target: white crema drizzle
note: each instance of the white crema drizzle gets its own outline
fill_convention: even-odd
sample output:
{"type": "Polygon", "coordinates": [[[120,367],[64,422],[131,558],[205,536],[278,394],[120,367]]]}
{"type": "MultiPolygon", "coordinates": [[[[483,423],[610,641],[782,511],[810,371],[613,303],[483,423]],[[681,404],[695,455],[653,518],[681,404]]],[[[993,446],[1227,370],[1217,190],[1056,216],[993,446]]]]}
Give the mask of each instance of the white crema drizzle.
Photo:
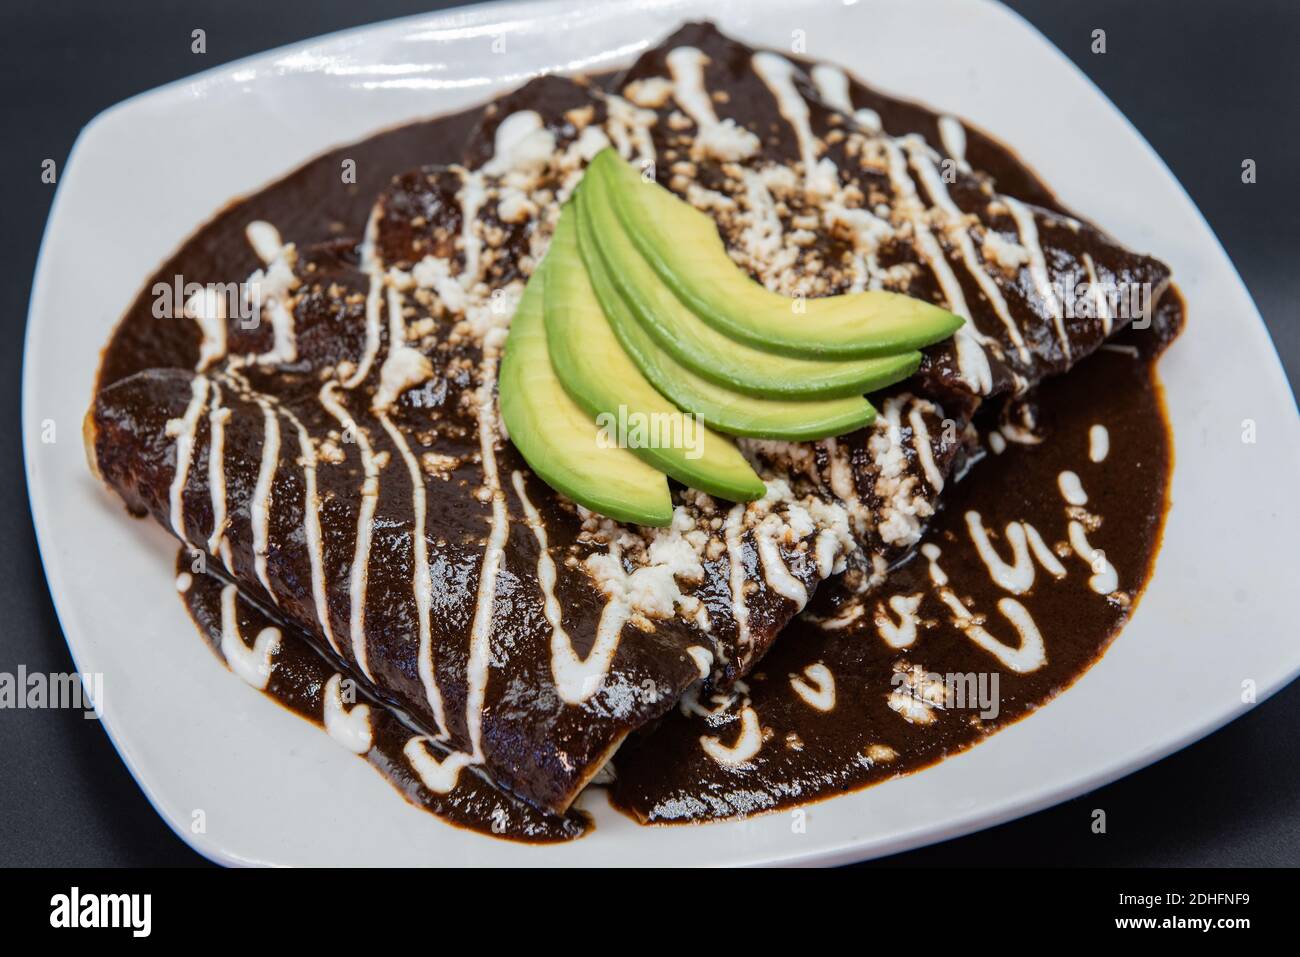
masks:
{"type": "Polygon", "coordinates": [[[910,595],[894,594],[888,600],[889,609],[899,618],[897,623],[891,620],[883,605],[878,604],[874,621],[879,635],[891,648],[909,648],[915,641],[919,622],[917,611],[923,597],[922,592],[910,595]]]}
{"type": "Polygon", "coordinates": [[[416,735],[407,740],[403,748],[403,754],[426,788],[435,794],[446,794],[453,790],[458,780],[460,771],[475,760],[471,755],[461,752],[441,753],[445,755],[440,759],[435,757],[430,751],[430,746],[437,747],[433,740],[421,735],[416,735]]]}
{"type": "Polygon", "coordinates": [[[423,383],[433,375],[433,367],[427,356],[406,343],[402,296],[396,288],[389,284],[387,288],[387,311],[389,319],[389,339],[388,352],[380,370],[380,382],[372,401],[372,410],[380,414],[390,409],[407,390],[423,383]]]}
{"type": "MultiPolygon", "coordinates": [[[[626,597],[621,594],[611,595],[599,621],[596,639],[586,658],[579,657],[562,622],[562,609],[555,592],[557,578],[556,567],[549,553],[547,532],[542,517],[527,495],[522,473],[514,470],[511,479],[517,496],[524,510],[525,518],[537,541],[539,550],[537,571],[538,579],[543,595],[543,611],[551,630],[550,648],[552,676],[560,696],[566,703],[574,705],[582,703],[598,690],[612,662],[628,612],[626,597]]],[[[619,562],[617,544],[610,544],[611,565],[619,562]]],[[[621,581],[614,590],[622,591],[621,581]]]]}
{"type": "Polygon", "coordinates": [[[807,188],[810,193],[823,196],[833,193],[838,185],[838,171],[829,159],[818,160],[816,139],[810,127],[810,113],[807,103],[796,87],[794,65],[782,56],[768,52],[759,52],[752,57],[752,67],[775,97],[779,111],[794,130],[800,153],[807,188]]]}
{"type": "Polygon", "coordinates": [[[1088,497],[1077,474],[1069,470],[1064,470],[1058,474],[1058,487],[1062,496],[1069,505],[1076,506],[1082,506],[1087,503],[1088,497]]]}
{"type": "Polygon", "coordinates": [[[944,251],[927,224],[926,210],[918,195],[901,148],[888,138],[880,141],[887,154],[890,181],[900,209],[908,218],[912,226],[917,249],[934,274],[950,310],[964,320],[954,334],[959,374],[970,389],[977,394],[986,395],[992,390],[992,371],[978,331],[974,327],[961,286],[947,259],[944,251]]]}
{"type": "Polygon", "coordinates": [[[216,555],[222,543],[227,525],[227,500],[224,467],[224,428],[232,413],[230,409],[223,406],[221,388],[214,382],[212,386],[212,404],[209,416],[210,438],[209,447],[208,476],[213,517],[213,528],[207,543],[209,553],[216,555]]]}
{"type": "Polygon", "coordinates": [[[343,700],[341,688],[343,676],[336,672],[326,683],[323,694],[323,721],[328,734],[346,749],[356,754],[366,754],[373,746],[373,733],[370,718],[370,707],[365,704],[357,704],[349,709],[343,700]]]}
{"type": "Polygon", "coordinates": [[[1106,557],[1104,551],[1092,547],[1088,540],[1086,531],[1082,523],[1076,520],[1070,520],[1068,528],[1069,542],[1076,555],[1089,566],[1093,573],[1089,579],[1089,587],[1098,594],[1107,595],[1118,589],[1118,576],[1116,570],[1106,557]]]}
{"type": "Polygon", "coordinates": [[[497,416],[495,394],[501,330],[493,330],[484,342],[481,381],[476,394],[478,428],[484,485],[491,497],[491,525],[480,569],[475,611],[471,629],[467,671],[466,720],[473,761],[482,761],[481,728],[490,661],[490,649],[496,581],[504,556],[504,547],[509,530],[509,517],[497,467],[495,449],[497,416]]]}
{"type": "MultiPolygon", "coordinates": [[[[1077,556],[1088,565],[1093,573],[1089,579],[1089,587],[1098,594],[1107,595],[1118,589],[1118,577],[1116,569],[1108,560],[1103,550],[1094,548],[1087,539],[1087,531],[1081,521],[1071,518],[1068,527],[1068,536],[1071,547],[1077,556]]],[[[1067,505],[1078,508],[1086,504],[1088,499],[1077,474],[1067,470],[1060,473],[1058,480],[1059,489],[1067,505]]]]}
{"type": "Polygon", "coordinates": [[[297,358],[297,349],[294,316],[287,302],[289,292],[299,284],[292,270],[296,261],[296,249],[293,243],[284,244],[278,230],[269,222],[254,220],[245,227],[245,235],[250,245],[267,268],[254,273],[248,284],[249,292],[257,291],[252,303],[269,315],[272,327],[273,343],[271,350],[258,357],[257,362],[264,365],[295,362],[297,358]]]}
{"type": "Polygon", "coordinates": [[[350,632],[353,657],[365,675],[373,680],[368,664],[368,652],[364,627],[365,617],[365,600],[368,580],[370,545],[379,493],[379,466],[368,437],[340,401],[337,383],[330,381],[323,386],[319,394],[320,403],[343,427],[345,434],[354,438],[359,448],[364,476],[356,532],[355,550],[349,576],[350,618],[350,632]]]}
{"type": "Polygon", "coordinates": [[[169,420],[166,424],[166,434],[176,439],[175,457],[176,465],[169,491],[169,506],[172,530],[182,542],[187,542],[184,527],[184,508],[183,495],[193,457],[198,422],[205,410],[210,382],[205,376],[197,375],[191,380],[191,398],[181,418],[169,420]]]}
{"type": "Polygon", "coordinates": [[[249,685],[260,690],[266,690],[272,670],[272,659],[278,653],[281,643],[281,633],[278,628],[268,626],[259,632],[251,649],[246,644],[239,631],[236,600],[238,595],[237,587],[229,584],[224,586],[221,597],[222,615],[221,651],[232,671],[249,685]]]}
{"type": "Polygon", "coordinates": [[[922,547],[922,552],[928,560],[931,580],[938,589],[939,597],[949,608],[953,615],[953,623],[975,644],[996,658],[1006,667],[1018,673],[1029,673],[1043,666],[1047,659],[1043,638],[1027,609],[1012,598],[999,599],[998,609],[1017,631],[1020,640],[1019,647],[1009,645],[997,639],[975,621],[975,617],[953,591],[947,587],[948,578],[937,563],[941,550],[930,542],[922,547]]]}
{"type": "Polygon", "coordinates": [[[185,316],[195,321],[200,331],[200,353],[194,371],[202,372],[215,362],[225,357],[227,350],[227,336],[225,300],[212,287],[205,287],[188,298],[182,308],[185,316]]]}
{"type": "Polygon", "coordinates": [[[264,434],[259,471],[250,507],[250,517],[255,569],[256,576],[272,599],[278,604],[278,600],[269,580],[267,568],[267,558],[269,550],[269,529],[272,489],[278,467],[280,448],[280,432],[277,413],[271,402],[260,396],[255,399],[263,412],[264,422],[264,434]]]}
{"type": "Polygon", "coordinates": [[[791,573],[783,558],[778,544],[773,537],[777,530],[785,527],[778,516],[770,516],[754,529],[754,538],[764,573],[764,578],[769,589],[774,593],[793,602],[802,609],[809,599],[805,585],[791,573]]]}
{"type": "Polygon", "coordinates": [[[908,137],[903,142],[911,161],[932,201],[947,219],[949,226],[948,234],[956,238],[958,248],[968,272],[975,280],[1002,323],[1022,360],[1029,363],[1031,357],[1019,328],[1010,314],[1007,304],[997,284],[989,274],[976,252],[970,232],[964,223],[964,215],[952,199],[932,159],[928,146],[917,137],[908,137]]]}
{"type": "Polygon", "coordinates": [[[318,457],[310,435],[300,420],[290,410],[282,409],[283,413],[293,425],[297,433],[304,477],[304,513],[303,524],[305,541],[307,546],[314,604],[318,621],[329,644],[336,654],[342,654],[334,635],[327,600],[327,588],[324,570],[323,542],[320,521],[320,502],[317,480],[318,457]]]}
{"type": "Polygon", "coordinates": [[[1072,351],[1064,325],[1063,310],[1053,290],[1043,250],[1040,244],[1034,213],[1020,201],[1008,196],[1001,196],[1016,224],[1021,245],[1028,251],[1031,278],[1053,322],[1057,337],[1067,362],[1072,358],[1072,351]]]}
{"type": "Polygon", "coordinates": [[[685,651],[691,658],[701,679],[707,678],[711,674],[714,658],[712,651],[700,645],[691,645],[685,651]]]}
{"type": "Polygon", "coordinates": [[[836,688],[833,674],[822,662],[816,662],[805,667],[802,675],[790,675],[790,686],[806,704],[818,711],[829,712],[834,709],[836,701],[836,688]]]}
{"type": "Polygon", "coordinates": [[[882,130],[881,118],[876,111],[865,108],[855,109],[851,101],[849,79],[843,70],[829,64],[819,63],[813,67],[811,76],[820,96],[833,108],[843,113],[852,115],[857,123],[869,132],[878,133],[882,130]]]}
{"type": "Polygon", "coordinates": [[[966,160],[966,132],[964,126],[958,118],[947,114],[939,115],[937,123],[940,139],[945,152],[957,163],[958,167],[964,171],[969,171],[970,167],[966,160]]]}
{"type": "Polygon", "coordinates": [[[730,119],[719,121],[705,86],[703,72],[707,57],[695,47],[678,47],[668,53],[666,60],[673,82],[673,99],[697,125],[697,144],[701,150],[720,159],[735,160],[747,158],[757,152],[760,145],[756,136],[730,119]]]}
{"type": "Polygon", "coordinates": [[[420,384],[433,374],[432,365],[426,356],[406,344],[406,335],[401,294],[394,286],[388,285],[386,310],[389,322],[388,354],[380,370],[380,385],[372,401],[372,411],[394,445],[406,466],[412,490],[412,549],[413,555],[412,588],[417,610],[418,652],[418,670],[438,731],[438,740],[445,740],[448,735],[440,690],[437,683],[431,633],[430,614],[432,599],[432,586],[426,534],[427,496],[423,472],[406,438],[386,412],[406,390],[420,384]]]}
{"type": "Polygon", "coordinates": [[[1089,457],[1091,462],[1096,463],[1102,462],[1107,458],[1109,451],[1109,431],[1104,425],[1094,424],[1089,431],[1089,457]]]}
{"type": "Polygon", "coordinates": [[[1013,559],[1011,565],[1005,562],[991,543],[979,512],[967,511],[965,518],[970,537],[995,584],[1015,595],[1025,594],[1032,587],[1035,579],[1035,559],[1056,579],[1065,577],[1066,571],[1032,525],[1022,522],[1011,522],[1005,527],[1004,536],[1012,549],[1013,559]]]}
{"type": "Polygon", "coordinates": [[[724,745],[717,736],[700,736],[700,744],[705,753],[718,764],[727,767],[734,767],[745,764],[757,755],[762,745],[762,731],[756,711],[750,706],[745,706],[740,713],[741,728],[735,743],[731,745],[724,745]]]}
{"type": "Polygon", "coordinates": [[[941,493],[945,485],[944,477],[936,465],[933,455],[933,449],[923,412],[919,407],[914,404],[909,408],[908,420],[913,432],[913,444],[926,479],[936,494],[941,493]]]}
{"type": "MultiPolygon", "coordinates": [[[[545,165],[556,151],[556,140],[554,134],[547,129],[540,114],[532,110],[523,110],[508,115],[498,124],[494,137],[494,155],[482,168],[483,173],[490,176],[501,175],[514,171],[534,169],[545,165]]],[[[466,274],[473,275],[478,271],[471,267],[467,259],[466,274]]]]}
{"type": "Polygon", "coordinates": [[[382,327],[381,312],[383,297],[384,275],[375,248],[377,238],[380,207],[376,203],[367,222],[363,241],[360,247],[360,261],[362,270],[367,274],[369,283],[366,301],[366,336],[363,354],[353,373],[341,383],[345,389],[353,389],[366,378],[379,351],[382,327]]]}
{"type": "Polygon", "coordinates": [[[432,587],[426,532],[427,494],[422,470],[405,437],[385,413],[379,412],[377,417],[404,461],[412,487],[412,542],[413,556],[412,587],[417,609],[418,653],[418,669],[441,740],[447,737],[444,708],[437,681],[430,622],[432,587]]]}

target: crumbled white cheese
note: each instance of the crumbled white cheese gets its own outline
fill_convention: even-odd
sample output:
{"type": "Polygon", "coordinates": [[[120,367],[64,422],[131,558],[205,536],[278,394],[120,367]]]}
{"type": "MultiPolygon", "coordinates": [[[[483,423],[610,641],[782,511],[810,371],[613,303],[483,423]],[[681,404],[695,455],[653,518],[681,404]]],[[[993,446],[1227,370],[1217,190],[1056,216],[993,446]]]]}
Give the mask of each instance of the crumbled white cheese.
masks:
{"type": "Polygon", "coordinates": [[[501,175],[513,172],[522,173],[532,172],[545,167],[550,161],[557,148],[555,134],[545,127],[539,114],[534,111],[523,111],[506,116],[498,126],[496,132],[493,158],[481,170],[488,175],[501,175]]]}
{"type": "Polygon", "coordinates": [[[427,256],[412,268],[411,274],[419,288],[433,289],[446,309],[455,314],[463,312],[466,306],[467,295],[463,287],[453,276],[450,263],[447,259],[431,256],[427,256]]]}
{"type": "Polygon", "coordinates": [[[525,222],[536,216],[538,210],[536,205],[525,192],[513,187],[504,187],[498,200],[498,216],[503,222],[515,224],[525,222]]]}
{"type": "Polygon", "coordinates": [[[673,94],[673,83],[666,78],[662,77],[651,77],[645,79],[632,82],[625,87],[622,92],[627,99],[641,107],[656,109],[664,105],[673,94]]]}
{"type": "Polygon", "coordinates": [[[423,383],[434,374],[430,359],[417,350],[403,344],[390,349],[381,369],[380,382],[372,401],[372,409],[379,412],[389,409],[405,391],[423,383]]]}
{"type": "Polygon", "coordinates": [[[994,229],[986,229],[981,246],[981,251],[985,261],[993,263],[1006,273],[1013,275],[1023,266],[1028,264],[1030,256],[1028,249],[1016,242],[1006,238],[994,229]]]}
{"type": "Polygon", "coordinates": [[[761,145],[756,135],[728,118],[716,124],[708,125],[698,131],[692,149],[692,156],[702,155],[724,162],[730,162],[748,159],[758,152],[761,145]]]}

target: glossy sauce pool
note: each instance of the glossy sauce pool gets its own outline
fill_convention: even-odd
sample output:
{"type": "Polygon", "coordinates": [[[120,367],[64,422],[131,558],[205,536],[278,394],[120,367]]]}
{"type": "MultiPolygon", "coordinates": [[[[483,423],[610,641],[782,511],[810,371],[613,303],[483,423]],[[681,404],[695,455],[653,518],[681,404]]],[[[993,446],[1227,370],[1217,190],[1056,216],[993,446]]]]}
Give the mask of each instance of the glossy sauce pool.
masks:
{"type": "MultiPolygon", "coordinates": [[[[1152,353],[1160,347],[1150,332],[1130,331],[1064,376],[1042,384],[1036,401],[1038,445],[1003,441],[949,490],[915,557],[891,574],[880,591],[837,608],[816,607],[791,624],[748,680],[746,692],[727,700],[686,701],[652,733],[626,743],[617,757],[616,805],[640,821],[661,823],[723,818],[809,803],[914,771],[962,750],[1047,702],[1094,665],[1127,622],[1154,568],[1164,521],[1173,453],[1152,353]],[[711,757],[707,739],[731,748],[745,736],[745,709],[754,713],[762,747],[749,759],[733,766],[711,757]],[[1009,536],[1025,542],[1019,573],[993,566],[1018,588],[1033,568],[1032,585],[1017,595],[997,583],[974,540],[982,527],[990,552],[1008,566],[1016,564],[1009,536]],[[1022,523],[1029,523],[1055,559],[1059,579],[1038,560],[1022,523]],[[1086,562],[1071,545],[1070,522],[1078,522],[1092,551],[1086,562]],[[1092,580],[1113,567],[1117,592],[1099,595],[1092,580]],[[1061,488],[1078,502],[1080,486],[1087,503],[1071,506],[1061,488]]],[[[1174,296],[1165,310],[1182,308],[1174,296]]]]}

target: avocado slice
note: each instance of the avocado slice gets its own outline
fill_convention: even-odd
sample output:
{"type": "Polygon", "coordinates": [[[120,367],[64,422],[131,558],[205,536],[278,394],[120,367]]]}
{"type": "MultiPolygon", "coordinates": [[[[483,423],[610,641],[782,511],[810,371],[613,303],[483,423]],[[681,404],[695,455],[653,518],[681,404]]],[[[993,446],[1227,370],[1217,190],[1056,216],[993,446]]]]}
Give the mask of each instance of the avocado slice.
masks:
{"type": "Polygon", "coordinates": [[[820,360],[779,355],[738,342],[699,319],[661,280],[639,253],[614,211],[607,178],[596,168],[589,171],[582,188],[587,194],[584,205],[608,273],[633,315],[666,352],[697,375],[727,389],[762,398],[821,399],[860,396],[906,378],[917,370],[922,355],[914,350],[875,358],[840,360],[820,360]]]}
{"type": "Polygon", "coordinates": [[[618,216],[643,256],[682,302],[706,322],[730,337],[768,351],[811,358],[877,356],[911,350],[949,337],[964,320],[932,304],[895,293],[873,291],[804,300],[791,299],[769,291],[746,275],[728,256],[713,220],[655,183],[643,181],[638,172],[607,148],[593,160],[592,167],[607,177],[618,216]]]}
{"type": "Polygon", "coordinates": [[[702,378],[677,362],[642,329],[619,293],[599,252],[590,220],[590,195],[584,187],[574,196],[580,249],[594,292],[617,339],[648,380],[680,408],[698,413],[708,424],[721,431],[737,435],[798,441],[808,441],[849,432],[873,422],[876,410],[861,396],[809,401],[757,398],[737,393],[702,378]]]}
{"type": "Polygon", "coordinates": [[[634,430],[627,434],[640,458],[686,485],[732,501],[749,501],[766,495],[766,487],[731,441],[678,410],[645,379],[617,340],[594,293],[580,255],[573,204],[563,209],[542,267],[545,275],[544,320],[549,350],[556,375],[574,401],[598,421],[607,416],[630,427],[663,430],[659,441],[640,441],[634,430]]]}
{"type": "Polygon", "coordinates": [[[543,317],[543,282],[540,272],[529,281],[513,319],[499,373],[499,408],[512,442],[533,470],[547,484],[589,509],[619,521],[651,526],[668,526],[671,521],[673,509],[666,477],[626,449],[602,446],[600,433],[590,416],[571,400],[554,374],[548,352],[543,317]]]}

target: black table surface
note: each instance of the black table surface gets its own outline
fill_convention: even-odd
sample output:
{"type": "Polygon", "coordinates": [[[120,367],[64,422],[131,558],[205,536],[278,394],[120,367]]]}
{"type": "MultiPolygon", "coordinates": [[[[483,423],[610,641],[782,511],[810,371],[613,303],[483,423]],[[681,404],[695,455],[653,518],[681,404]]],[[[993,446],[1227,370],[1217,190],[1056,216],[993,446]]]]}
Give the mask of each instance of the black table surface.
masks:
{"type": "MultiPolygon", "coordinates": [[[[70,672],[73,668],[41,571],[23,479],[19,403],[22,335],[35,260],[54,189],[40,181],[41,162],[53,157],[62,165],[81,127],[102,110],[134,94],[226,61],[342,28],[452,5],[424,0],[324,0],[292,4],[252,0],[136,0],[112,5],[99,0],[6,0],[0,7],[0,63],[5,64],[3,174],[3,294],[0,396],[6,428],[0,429],[0,601],[6,620],[0,635],[0,672],[70,672]],[[207,31],[208,53],[200,57],[190,52],[190,30],[207,31]]],[[[1029,19],[1097,83],[1163,156],[1219,235],[1264,316],[1294,386],[1300,371],[1300,209],[1294,177],[1300,165],[1300,137],[1293,108],[1300,98],[1300,7],[1292,0],[1012,0],[1010,5],[1029,19]],[[1256,160],[1258,182],[1241,183],[1241,162],[1256,160]],[[1107,52],[1090,52],[1093,29],[1106,30],[1107,52]]],[[[1298,681],[1223,730],[1147,769],[1060,806],[988,831],[877,862],[886,865],[1300,865],[1300,685],[1298,681]],[[1094,808],[1106,810],[1107,834],[1091,833],[1094,808]]],[[[0,865],[180,865],[202,863],[149,806],[99,725],[71,710],[4,710],[0,720],[0,865]]]]}

